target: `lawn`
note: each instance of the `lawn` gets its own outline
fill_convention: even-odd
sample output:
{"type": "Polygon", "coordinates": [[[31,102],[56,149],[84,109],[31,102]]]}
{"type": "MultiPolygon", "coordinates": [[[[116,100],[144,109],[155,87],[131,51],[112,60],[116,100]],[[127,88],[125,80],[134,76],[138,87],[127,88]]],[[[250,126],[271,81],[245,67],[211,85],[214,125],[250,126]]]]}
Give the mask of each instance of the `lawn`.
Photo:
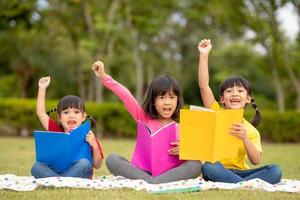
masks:
{"type": "MultiPolygon", "coordinates": [[[[0,190],[0,199],[85,199],[157,199],[222,199],[226,200],[233,199],[239,200],[240,199],[300,199],[300,194],[295,194],[283,193],[279,192],[273,193],[254,190],[255,191],[235,190],[213,190],[189,193],[169,194],[158,195],[156,194],[149,194],[145,192],[126,189],[118,190],[98,190],[78,189],[60,188],[62,189],[48,188],[39,188],[31,192],[17,192],[4,190],[0,190]]],[[[30,176],[30,169],[35,159],[34,142],[32,138],[10,138],[0,137],[0,174],[15,174],[21,176],[30,176]]],[[[273,163],[279,164],[283,171],[284,178],[291,179],[296,179],[300,180],[300,167],[299,162],[300,148],[300,144],[274,144],[264,143],[263,146],[264,153],[261,165],[273,163]]],[[[134,144],[134,140],[117,139],[103,139],[101,142],[105,155],[107,155],[112,152],[117,152],[130,158],[134,144]]],[[[101,169],[95,171],[95,176],[110,174],[103,163],[101,169]]]]}

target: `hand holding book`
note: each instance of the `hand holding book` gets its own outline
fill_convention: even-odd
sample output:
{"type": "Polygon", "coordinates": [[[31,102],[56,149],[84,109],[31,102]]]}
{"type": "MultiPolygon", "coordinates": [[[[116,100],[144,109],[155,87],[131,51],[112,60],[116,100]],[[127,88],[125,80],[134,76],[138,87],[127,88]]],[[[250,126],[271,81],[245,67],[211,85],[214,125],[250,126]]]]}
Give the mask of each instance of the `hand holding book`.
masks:
{"type": "Polygon", "coordinates": [[[171,142],[170,145],[173,146],[173,147],[168,150],[169,155],[174,155],[172,156],[179,155],[179,141],[173,141],[175,142],[171,142]]]}

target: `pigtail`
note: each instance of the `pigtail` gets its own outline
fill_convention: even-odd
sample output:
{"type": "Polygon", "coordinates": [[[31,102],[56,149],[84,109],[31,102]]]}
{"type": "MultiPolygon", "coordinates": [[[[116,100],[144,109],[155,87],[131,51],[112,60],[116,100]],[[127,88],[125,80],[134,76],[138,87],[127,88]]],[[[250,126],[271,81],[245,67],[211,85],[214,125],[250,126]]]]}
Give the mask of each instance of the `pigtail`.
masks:
{"type": "Polygon", "coordinates": [[[254,99],[252,97],[251,99],[252,106],[255,110],[255,115],[251,123],[254,127],[257,127],[260,122],[261,122],[262,118],[262,116],[258,108],[254,99]]]}
{"type": "Polygon", "coordinates": [[[48,111],[47,110],[47,115],[50,115],[52,111],[53,112],[57,112],[57,108],[54,108],[52,109],[48,111]]]}
{"type": "Polygon", "coordinates": [[[87,114],[87,119],[90,120],[91,124],[91,129],[96,128],[96,121],[92,116],[88,115],[87,114]]]}

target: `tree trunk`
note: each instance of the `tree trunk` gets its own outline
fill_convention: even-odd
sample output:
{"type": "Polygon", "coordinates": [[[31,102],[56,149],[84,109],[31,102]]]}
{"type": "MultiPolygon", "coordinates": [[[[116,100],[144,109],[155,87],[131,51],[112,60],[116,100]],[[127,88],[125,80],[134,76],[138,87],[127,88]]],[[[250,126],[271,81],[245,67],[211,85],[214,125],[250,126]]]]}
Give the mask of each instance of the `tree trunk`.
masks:
{"type": "Polygon", "coordinates": [[[281,55],[282,55],[282,59],[284,63],[284,66],[288,74],[290,81],[291,79],[292,84],[294,87],[297,94],[297,98],[295,104],[296,102],[296,109],[299,113],[300,111],[300,82],[297,78],[293,69],[292,70],[291,62],[290,62],[288,53],[286,48],[283,42],[281,42],[282,47],[282,51],[283,51],[281,55]]]}
{"type": "MultiPolygon", "coordinates": [[[[109,31],[104,33],[101,42],[102,45],[93,52],[92,55],[93,61],[96,61],[98,59],[103,59],[107,53],[108,52],[109,53],[108,47],[109,48],[113,48],[110,46],[114,44],[114,40],[109,31]]],[[[91,81],[90,80],[89,91],[89,95],[88,93],[89,100],[92,100],[94,96],[95,97],[95,101],[98,102],[103,102],[104,97],[103,96],[103,85],[99,82],[98,78],[93,75],[93,77],[91,81]]],[[[96,35],[93,22],[89,4],[88,5],[88,1],[83,1],[83,10],[86,23],[90,39],[95,42],[97,42],[96,37],[96,35]]],[[[114,0],[111,4],[110,8],[107,15],[107,22],[108,26],[112,26],[117,11],[119,6],[120,0],[114,0]]],[[[106,64],[106,69],[105,69],[108,73],[108,69],[106,64]]]]}
{"type": "Polygon", "coordinates": [[[131,35],[132,40],[134,44],[133,45],[133,60],[135,65],[136,71],[136,89],[135,96],[139,103],[140,102],[141,104],[142,98],[143,84],[144,80],[143,75],[142,61],[140,55],[138,34],[136,30],[132,30],[131,35]]]}
{"type": "Polygon", "coordinates": [[[274,53],[263,41],[263,45],[267,50],[268,54],[267,56],[269,65],[271,69],[272,75],[272,79],[274,84],[276,96],[277,106],[278,111],[281,113],[282,113],[285,111],[285,107],[284,92],[282,88],[282,84],[281,84],[278,72],[278,67],[275,61],[275,58],[274,53]]]}
{"type": "Polygon", "coordinates": [[[132,39],[133,53],[133,60],[136,70],[136,86],[135,97],[137,100],[137,101],[141,103],[142,99],[143,81],[144,83],[143,77],[143,73],[142,62],[140,54],[139,45],[139,35],[137,31],[133,26],[132,21],[132,17],[130,9],[128,6],[126,14],[127,18],[126,20],[127,24],[127,25],[130,31],[131,41],[132,39]]]}
{"type": "Polygon", "coordinates": [[[83,76],[84,78],[83,74],[82,63],[80,51],[79,41],[73,37],[72,41],[74,49],[75,59],[75,65],[76,67],[75,72],[77,80],[79,96],[83,99],[85,100],[86,99],[84,83],[83,76]]]}
{"type": "Polygon", "coordinates": [[[149,87],[154,78],[154,72],[153,65],[151,64],[147,66],[147,89],[149,87]]]}
{"type": "Polygon", "coordinates": [[[28,93],[28,91],[31,85],[30,84],[33,74],[34,76],[35,70],[35,69],[31,67],[30,66],[28,63],[22,63],[19,68],[21,70],[18,70],[18,75],[20,79],[20,97],[22,98],[26,98],[28,93]]]}

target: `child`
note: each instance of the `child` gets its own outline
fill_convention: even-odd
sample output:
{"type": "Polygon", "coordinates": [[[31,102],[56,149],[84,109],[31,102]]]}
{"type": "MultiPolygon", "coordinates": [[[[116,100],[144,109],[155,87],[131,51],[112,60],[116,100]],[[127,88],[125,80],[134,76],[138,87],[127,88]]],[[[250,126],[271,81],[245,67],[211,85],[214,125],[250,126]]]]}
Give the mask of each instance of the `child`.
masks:
{"type": "MultiPolygon", "coordinates": [[[[36,111],[38,117],[42,125],[45,129],[49,131],[62,132],[68,132],[74,129],[82,124],[82,122],[86,120],[87,115],[85,112],[85,106],[83,101],[80,97],[71,95],[66,96],[61,99],[60,100],[56,109],[51,111],[57,111],[57,116],[60,123],[59,125],[52,119],[47,115],[51,112],[46,113],[45,106],[45,102],[46,90],[50,83],[50,77],[42,77],[39,81],[38,86],[39,86],[36,111]]],[[[93,163],[90,163],[89,159],[83,158],[77,161],[68,169],[62,173],[58,173],[47,165],[48,164],[38,162],[33,165],[31,172],[35,178],[54,177],[62,176],[63,177],[71,177],[90,178],[92,177],[93,167],[97,169],[101,167],[103,156],[102,150],[100,144],[91,130],[86,136],[86,141],[90,144],[92,153],[92,157],[93,163]]]]}
{"type": "MultiPolygon", "coordinates": [[[[182,100],[180,88],[176,81],[171,77],[166,75],[157,77],[151,84],[148,90],[148,93],[142,108],[132,94],[124,86],[112,79],[112,77],[106,74],[104,68],[104,64],[100,61],[98,61],[93,64],[92,68],[95,74],[105,86],[113,92],[120,98],[135,121],[141,121],[154,132],[173,121],[178,117],[180,109],[182,105],[182,100]]],[[[115,154],[112,154],[107,157],[106,162],[107,167],[112,174],[122,176],[131,179],[142,179],[149,183],[162,183],[181,180],[185,179],[194,178],[200,175],[202,165],[200,161],[187,161],[182,164],[154,177],[149,173],[138,168],[133,165],[125,158],[115,154]]],[[[177,141],[170,144],[175,146],[169,150],[169,155],[178,156],[179,152],[179,142],[177,141]]],[[[179,127],[177,125],[177,135],[179,131],[179,127]]]]}
{"type": "MultiPolygon", "coordinates": [[[[276,165],[268,165],[254,169],[249,169],[246,163],[246,156],[252,164],[256,165],[260,162],[262,155],[262,151],[259,131],[255,128],[261,120],[261,115],[251,94],[251,90],[248,81],[241,77],[237,76],[238,77],[232,77],[226,80],[221,84],[220,89],[221,97],[220,101],[226,109],[244,109],[248,103],[252,102],[252,107],[256,110],[256,114],[251,124],[244,119],[242,123],[233,123],[228,132],[233,136],[235,136],[241,140],[242,144],[239,148],[237,156],[233,158],[224,159],[219,162],[213,163],[206,162],[203,167],[203,177],[205,180],[209,180],[217,182],[222,182],[235,183],[246,180],[258,178],[272,184],[280,182],[282,175],[280,168],[276,165]]],[[[205,108],[211,108],[215,110],[221,109],[219,105],[216,101],[209,85],[208,60],[209,53],[212,47],[209,39],[204,39],[199,43],[198,48],[200,55],[200,60],[198,72],[198,78],[201,95],[205,108]]]]}

